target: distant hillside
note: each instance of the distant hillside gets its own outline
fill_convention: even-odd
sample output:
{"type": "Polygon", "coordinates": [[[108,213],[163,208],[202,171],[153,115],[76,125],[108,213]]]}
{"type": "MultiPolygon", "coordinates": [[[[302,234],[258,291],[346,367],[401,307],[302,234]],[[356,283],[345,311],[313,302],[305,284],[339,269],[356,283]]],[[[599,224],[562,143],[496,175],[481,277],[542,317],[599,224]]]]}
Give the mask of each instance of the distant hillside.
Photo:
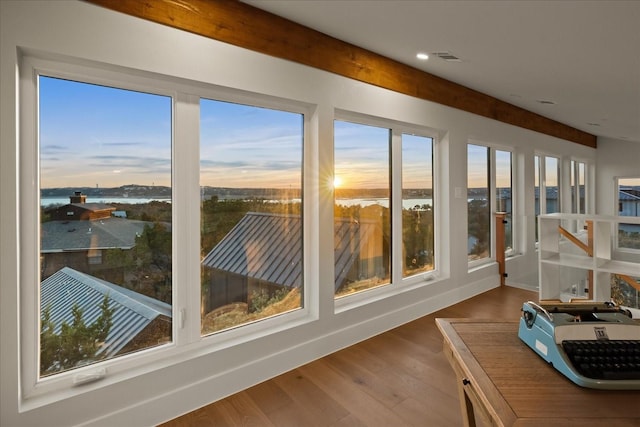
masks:
{"type": "Polygon", "coordinates": [[[171,188],[164,186],[145,186],[132,184],[123,186],[111,188],[87,187],[77,187],[49,188],[41,189],[41,197],[67,197],[72,195],[78,191],[90,198],[105,197],[110,197],[119,198],[123,197],[142,198],[171,198],[171,188]]]}

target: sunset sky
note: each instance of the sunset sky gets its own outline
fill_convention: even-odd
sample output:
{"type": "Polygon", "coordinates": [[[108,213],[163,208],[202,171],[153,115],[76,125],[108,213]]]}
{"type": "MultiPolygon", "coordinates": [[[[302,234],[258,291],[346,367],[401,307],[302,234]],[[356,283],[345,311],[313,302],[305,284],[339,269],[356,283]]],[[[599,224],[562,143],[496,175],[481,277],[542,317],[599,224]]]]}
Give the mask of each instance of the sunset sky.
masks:
{"type": "MultiPolygon", "coordinates": [[[[124,90],[45,77],[39,78],[40,149],[41,188],[68,187],[114,187],[131,184],[171,186],[172,101],[170,97],[124,90]]],[[[201,101],[200,158],[200,185],[227,187],[300,188],[301,182],[303,135],[303,116],[299,114],[205,99],[201,101]]],[[[335,173],[344,188],[379,188],[388,186],[389,150],[388,145],[389,129],[335,121],[335,173]]],[[[405,136],[403,147],[403,185],[407,188],[431,187],[431,138],[405,136]]],[[[470,149],[470,186],[477,182],[476,170],[486,174],[479,165],[487,160],[483,150],[470,149]]],[[[497,166],[499,170],[502,162],[499,158],[497,166]]]]}
{"type": "Polygon", "coordinates": [[[204,99],[201,103],[201,126],[200,169],[201,185],[224,187],[248,188],[301,188],[302,180],[303,114],[295,113],[204,99]]]}
{"type": "Polygon", "coordinates": [[[129,184],[152,185],[171,185],[171,157],[172,113],[171,98],[45,77],[39,77],[40,143],[41,188],[90,186],[113,187],[129,184]]]}

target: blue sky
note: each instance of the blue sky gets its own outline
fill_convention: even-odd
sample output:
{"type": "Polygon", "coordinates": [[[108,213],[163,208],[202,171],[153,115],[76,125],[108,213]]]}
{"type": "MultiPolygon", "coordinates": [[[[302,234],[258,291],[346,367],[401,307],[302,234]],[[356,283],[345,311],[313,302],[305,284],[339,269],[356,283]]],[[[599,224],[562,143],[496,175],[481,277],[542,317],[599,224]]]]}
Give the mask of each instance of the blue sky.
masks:
{"type": "Polygon", "coordinates": [[[200,133],[200,169],[201,185],[243,188],[285,188],[301,189],[302,177],[303,118],[302,114],[212,100],[202,99],[200,105],[201,120],[200,133]]]}
{"type": "MultiPolygon", "coordinates": [[[[171,185],[172,102],[170,97],[81,83],[43,76],[39,78],[40,148],[41,187],[113,187],[130,184],[147,185],[171,185]]],[[[211,100],[202,99],[201,104],[200,155],[201,185],[228,187],[300,188],[301,182],[303,135],[303,118],[301,114],[211,100]]],[[[345,188],[379,188],[388,186],[389,154],[389,129],[336,120],[335,129],[335,172],[345,188]]],[[[430,156],[433,142],[430,138],[403,134],[403,185],[407,188],[430,188],[432,184],[430,156]]],[[[469,146],[469,185],[475,187],[486,174],[486,147],[469,146]]],[[[500,171],[509,156],[499,156],[497,166],[500,171]]]]}
{"type": "MultiPolygon", "coordinates": [[[[42,188],[96,186],[103,188],[130,184],[171,186],[171,168],[172,106],[170,97],[81,83],[48,77],[40,77],[40,167],[42,188]]],[[[201,186],[300,188],[301,183],[303,132],[303,116],[299,114],[216,101],[202,100],[201,105],[200,154],[201,186]]]]}
{"type": "MultiPolygon", "coordinates": [[[[335,174],[340,186],[347,188],[384,188],[389,186],[389,163],[390,159],[389,146],[390,130],[385,128],[342,121],[335,121],[334,133],[335,143],[335,174]]],[[[402,139],[402,160],[403,168],[402,172],[403,186],[407,188],[432,188],[432,148],[433,140],[427,137],[403,134],[402,139]]]]}
{"type": "Polygon", "coordinates": [[[94,186],[109,187],[129,184],[152,185],[171,185],[171,133],[172,113],[171,98],[164,96],[154,95],[87,84],[40,76],[39,85],[41,188],[94,186]]]}
{"type": "MultiPolygon", "coordinates": [[[[172,105],[169,97],[40,76],[40,155],[41,187],[112,187],[131,184],[146,185],[171,185],[171,171],[172,105]]],[[[200,103],[200,184],[209,186],[246,187],[300,188],[302,172],[303,118],[302,114],[204,99],[200,103]]],[[[345,185],[366,188],[386,187],[388,183],[388,129],[336,121],[336,171],[346,179],[345,185]]],[[[421,138],[405,145],[405,184],[430,188],[431,170],[424,168],[424,161],[430,156],[431,138],[421,138]]]]}

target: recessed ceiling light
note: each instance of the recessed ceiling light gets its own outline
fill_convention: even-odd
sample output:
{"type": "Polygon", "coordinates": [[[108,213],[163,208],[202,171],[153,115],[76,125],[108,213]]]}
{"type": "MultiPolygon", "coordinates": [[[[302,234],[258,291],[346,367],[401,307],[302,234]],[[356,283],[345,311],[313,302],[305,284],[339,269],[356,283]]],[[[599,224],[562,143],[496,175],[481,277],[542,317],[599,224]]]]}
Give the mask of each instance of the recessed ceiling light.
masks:
{"type": "Polygon", "coordinates": [[[555,105],[556,103],[554,101],[546,100],[537,100],[538,103],[548,105],[555,105]]]}
{"type": "Polygon", "coordinates": [[[421,52],[416,55],[417,59],[422,60],[427,60],[429,59],[429,55],[421,52]]]}

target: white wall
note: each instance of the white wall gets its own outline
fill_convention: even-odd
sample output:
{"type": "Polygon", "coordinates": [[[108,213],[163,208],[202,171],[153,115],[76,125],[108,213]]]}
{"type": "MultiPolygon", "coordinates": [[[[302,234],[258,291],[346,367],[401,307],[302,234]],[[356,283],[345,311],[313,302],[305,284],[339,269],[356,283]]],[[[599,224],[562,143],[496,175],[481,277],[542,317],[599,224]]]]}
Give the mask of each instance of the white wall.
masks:
{"type": "Polygon", "coordinates": [[[616,178],[621,178],[632,177],[636,178],[640,177],[640,143],[604,138],[598,138],[598,144],[596,198],[596,213],[603,215],[617,215],[616,178]]]}
{"type": "MultiPolygon", "coordinates": [[[[1,426],[50,425],[149,425],[167,420],[343,347],[499,285],[496,265],[492,264],[469,272],[467,264],[466,199],[453,197],[455,187],[466,188],[466,143],[471,140],[516,148],[518,186],[527,190],[518,197],[517,228],[530,234],[519,241],[521,256],[511,260],[506,270],[514,277],[536,268],[533,232],[533,159],[534,149],[564,157],[594,158],[595,150],[568,142],[291,63],[102,9],[92,5],[74,1],[0,1],[0,155],[0,268],[1,426]],[[318,265],[320,292],[311,292],[317,300],[319,320],[300,324],[267,337],[260,337],[214,353],[201,348],[152,363],[136,376],[119,375],[51,397],[21,399],[19,376],[20,359],[18,333],[20,286],[34,286],[20,281],[20,226],[18,166],[18,121],[17,72],[20,51],[79,59],[286,98],[316,105],[316,113],[312,122],[317,131],[317,153],[322,163],[331,157],[332,113],[337,108],[439,129],[442,134],[439,171],[442,198],[439,205],[443,276],[427,286],[418,287],[338,314],[333,309],[332,279],[322,267],[329,257],[320,257],[317,248],[331,248],[331,208],[320,199],[318,227],[312,235],[320,236],[315,253],[310,254],[318,265]]],[[[320,183],[323,171],[311,171],[320,183]]]]}

